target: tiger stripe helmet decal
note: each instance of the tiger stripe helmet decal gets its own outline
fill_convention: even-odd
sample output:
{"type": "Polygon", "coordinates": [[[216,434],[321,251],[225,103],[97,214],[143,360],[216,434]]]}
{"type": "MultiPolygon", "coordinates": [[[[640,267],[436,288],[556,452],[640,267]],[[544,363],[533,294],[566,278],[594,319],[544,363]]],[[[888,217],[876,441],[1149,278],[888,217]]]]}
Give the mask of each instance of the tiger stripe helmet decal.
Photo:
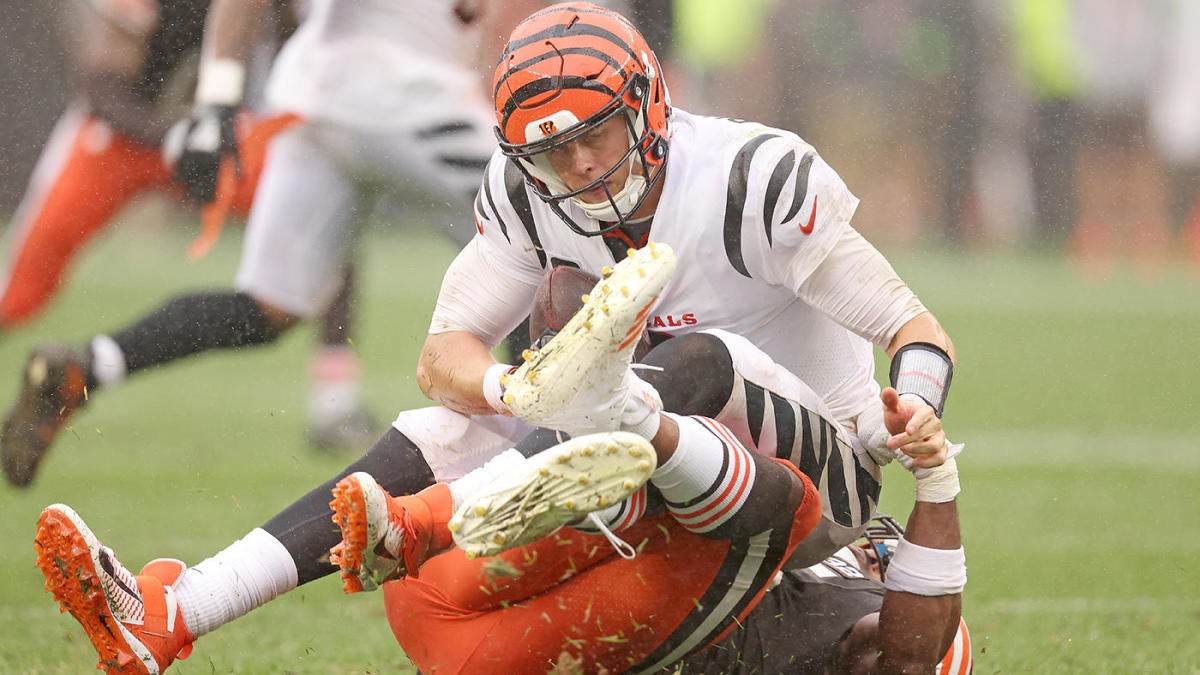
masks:
{"type": "Polygon", "coordinates": [[[595,235],[607,230],[584,230],[565,215],[559,203],[591,189],[601,181],[571,192],[539,158],[543,153],[571,142],[624,112],[631,138],[629,152],[602,178],[606,178],[627,164],[632,167],[624,189],[609,195],[609,204],[575,203],[596,220],[622,223],[644,200],[666,161],[669,132],[670,99],[657,58],[635,26],[619,14],[589,3],[568,2],[552,6],[529,16],[514,29],[496,68],[493,87],[498,139],[502,151],[521,169],[534,191],[580,234],[595,235]]]}

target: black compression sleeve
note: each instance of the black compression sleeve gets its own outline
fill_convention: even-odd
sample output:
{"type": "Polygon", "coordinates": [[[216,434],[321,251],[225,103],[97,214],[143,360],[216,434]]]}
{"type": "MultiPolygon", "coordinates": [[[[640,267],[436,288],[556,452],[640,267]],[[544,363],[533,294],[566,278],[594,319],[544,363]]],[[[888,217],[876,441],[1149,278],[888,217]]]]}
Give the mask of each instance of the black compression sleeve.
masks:
{"type": "Polygon", "coordinates": [[[329,549],[340,541],[340,535],[332,520],[332,511],[329,507],[332,488],[341,478],[358,471],[368,472],[389,494],[396,496],[415,493],[434,483],[433,472],[413,442],[394,428],[389,428],[383,437],[363,456],[333,478],[314,489],[287,507],[264,525],[263,529],[282,543],[297,564],[299,585],[333,573],[338,569],[328,561],[329,549]]]}
{"type": "Polygon", "coordinates": [[[255,345],[272,342],[279,336],[279,331],[273,327],[253,299],[244,293],[223,292],[195,294],[177,297],[130,326],[112,335],[125,357],[127,372],[131,373],[212,349],[223,349],[255,345]]]}

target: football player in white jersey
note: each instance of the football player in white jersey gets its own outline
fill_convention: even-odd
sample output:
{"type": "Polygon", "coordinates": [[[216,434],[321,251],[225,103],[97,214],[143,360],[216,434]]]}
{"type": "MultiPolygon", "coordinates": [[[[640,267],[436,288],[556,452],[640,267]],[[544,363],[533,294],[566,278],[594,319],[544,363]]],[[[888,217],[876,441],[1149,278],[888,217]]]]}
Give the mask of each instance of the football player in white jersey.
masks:
{"type": "Polygon", "coordinates": [[[587,22],[597,11],[581,9],[574,25],[512,40],[496,73],[494,89],[500,146],[490,162],[475,212],[479,234],[453,262],[445,278],[417,372],[427,396],[463,414],[509,413],[502,396],[506,364],[496,364],[490,350],[524,315],[546,268],[571,264],[595,275],[647,241],[665,243],[676,251],[680,264],[646,320],[662,344],[645,361],[661,370],[639,372],[661,395],[667,411],[714,416],[757,452],[789,459],[821,487],[827,517],[801,550],[812,563],[858,537],[877,504],[881,466],[899,453],[918,469],[940,466],[951,452],[940,423],[953,368],[954,347],[948,335],[888,263],[850,224],[858,200],[814,148],[791,132],[742,121],[692,115],[672,107],[656,61],[587,22]],[[905,433],[890,435],[884,429],[880,390],[873,377],[873,345],[892,357],[890,396],[898,396],[907,424],[905,433]]]}
{"type": "MultiPolygon", "coordinates": [[[[193,640],[302,583],[327,575],[330,546],[349,592],[383,585],[394,632],[414,663],[426,670],[550,662],[564,636],[533,629],[522,608],[542,597],[575,600],[574,607],[633,619],[634,640],[581,639],[570,656],[624,670],[654,670],[718,639],[754,607],[783,563],[802,566],[818,562],[861,534],[875,510],[881,462],[898,457],[917,477],[918,501],[945,504],[959,492],[955,464],[939,420],[953,362],[951,341],[882,257],[848,226],[856,200],[811,148],[790,133],[747,123],[696,117],[672,109],[653,53],[623,16],[587,3],[563,3],[530,16],[513,32],[495,76],[496,110],[501,147],[475,200],[477,234],[446,274],[417,374],[424,392],[444,405],[401,413],[387,433],[362,459],[234,544],[191,569],[154,562],[136,576],[120,565],[70,509],[56,505],[45,510],[35,539],[48,590],[81,621],[103,659],[142,662],[151,673],[189,651],[193,640]],[[546,268],[570,263],[604,277],[572,320],[517,368],[496,361],[489,352],[527,313],[546,268]],[[543,483],[558,475],[549,463],[525,470],[559,440],[556,431],[572,435],[558,461],[568,465],[603,448],[587,438],[641,438],[656,458],[651,477],[614,505],[588,489],[622,467],[586,472],[569,488],[543,483]],[[508,589],[534,581],[557,584],[490,608],[500,615],[481,623],[476,602],[496,603],[483,575],[497,569],[446,550],[456,535],[479,532],[472,517],[499,526],[487,546],[526,544],[501,554],[503,564],[523,567],[508,589]],[[524,528],[548,513],[573,512],[572,501],[549,495],[589,496],[589,520],[555,539],[530,540],[524,528]],[[880,393],[871,380],[871,342],[893,355],[893,386],[880,393]],[[501,517],[487,496],[517,475],[521,506],[501,517]],[[647,326],[664,338],[634,374],[632,348],[647,326]],[[583,530],[602,531],[631,559],[608,552],[583,530]],[[672,594],[639,589],[664,575],[671,575],[672,594]],[[616,536],[649,546],[636,556],[616,536]],[[331,513],[341,532],[332,538],[325,524],[331,513]],[[555,553],[571,564],[555,568],[548,560],[555,553]]],[[[894,589],[914,595],[953,595],[966,577],[962,549],[912,546],[894,589]]],[[[612,623],[554,625],[593,633],[612,623]]]]}
{"type": "MultiPolygon", "coordinates": [[[[115,386],[130,375],[204,351],[270,343],[300,320],[312,318],[334,302],[357,247],[360,229],[376,197],[393,192],[402,200],[419,194],[431,204],[458,204],[457,221],[445,222],[441,229],[460,247],[475,234],[467,209],[495,143],[490,112],[472,56],[481,19],[473,2],[445,0],[386,0],[346,2],[315,0],[275,61],[266,87],[268,109],[300,119],[273,138],[250,213],[234,290],[180,295],[118,330],[93,337],[83,349],[47,344],[36,350],[26,366],[23,391],[6,418],[2,443],[6,469],[15,464],[27,483],[68,417],[100,389],[115,386]]],[[[235,175],[238,153],[233,121],[243,97],[247,58],[272,1],[215,0],[208,15],[195,106],[189,118],[176,127],[174,145],[182,147],[174,171],[195,202],[221,204],[230,191],[217,189],[221,173],[235,175]]],[[[308,434],[321,446],[348,442],[361,452],[379,433],[361,417],[358,359],[350,345],[326,336],[327,344],[336,344],[314,360],[308,434]]]]}

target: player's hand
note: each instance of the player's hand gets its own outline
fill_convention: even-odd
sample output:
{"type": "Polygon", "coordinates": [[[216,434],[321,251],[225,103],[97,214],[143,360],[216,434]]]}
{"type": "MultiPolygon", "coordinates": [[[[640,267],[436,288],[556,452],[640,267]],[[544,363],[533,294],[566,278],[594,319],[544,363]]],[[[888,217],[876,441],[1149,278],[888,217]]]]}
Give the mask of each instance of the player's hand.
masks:
{"type": "Polygon", "coordinates": [[[947,443],[942,425],[932,406],[914,394],[899,395],[894,388],[888,387],[881,394],[884,410],[884,424],[891,435],[888,439],[887,446],[902,453],[912,459],[910,468],[908,462],[903,463],[911,469],[937,467],[947,460],[947,443]]]}
{"type": "MultiPolygon", "coordinates": [[[[201,204],[212,202],[215,198],[219,171],[223,158],[230,157],[237,161],[238,153],[235,123],[237,108],[232,106],[199,105],[193,108],[189,116],[179,121],[168,135],[167,146],[173,142],[179,144],[178,155],[174,169],[175,179],[185,187],[189,199],[201,204]]],[[[173,149],[165,146],[164,154],[171,156],[173,149]]]]}

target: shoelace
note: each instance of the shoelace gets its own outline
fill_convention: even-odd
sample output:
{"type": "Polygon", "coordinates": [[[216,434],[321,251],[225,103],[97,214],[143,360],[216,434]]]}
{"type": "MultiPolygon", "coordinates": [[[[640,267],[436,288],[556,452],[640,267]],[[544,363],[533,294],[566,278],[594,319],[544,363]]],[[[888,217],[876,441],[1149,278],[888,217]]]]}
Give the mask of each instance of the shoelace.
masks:
{"type": "Polygon", "coordinates": [[[600,517],[594,512],[588,514],[588,518],[599,530],[605,537],[621,557],[627,560],[631,560],[636,557],[637,553],[635,549],[628,543],[616,535],[600,517]]]}

